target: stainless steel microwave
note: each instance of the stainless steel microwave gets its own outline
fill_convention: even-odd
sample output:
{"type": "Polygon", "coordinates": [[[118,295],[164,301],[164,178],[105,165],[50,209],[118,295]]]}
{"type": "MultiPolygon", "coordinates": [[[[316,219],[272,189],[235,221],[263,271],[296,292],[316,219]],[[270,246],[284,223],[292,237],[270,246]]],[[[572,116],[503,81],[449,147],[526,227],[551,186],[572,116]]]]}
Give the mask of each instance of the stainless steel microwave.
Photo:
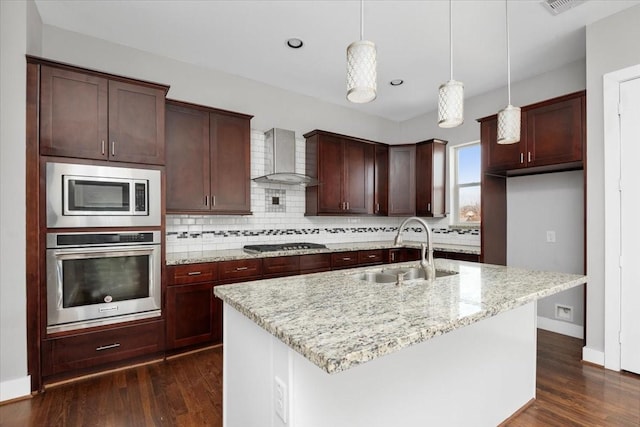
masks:
{"type": "Polygon", "coordinates": [[[48,162],[46,166],[46,207],[48,228],[155,226],[161,226],[161,174],[159,170],[48,162]]]}

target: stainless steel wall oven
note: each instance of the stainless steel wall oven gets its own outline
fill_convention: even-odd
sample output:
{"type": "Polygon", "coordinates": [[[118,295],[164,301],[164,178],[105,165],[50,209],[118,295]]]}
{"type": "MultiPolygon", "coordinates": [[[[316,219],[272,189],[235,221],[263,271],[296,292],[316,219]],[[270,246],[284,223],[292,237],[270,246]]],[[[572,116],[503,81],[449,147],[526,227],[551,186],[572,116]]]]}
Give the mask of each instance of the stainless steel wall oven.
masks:
{"type": "Polygon", "coordinates": [[[99,232],[47,233],[46,267],[47,271],[47,329],[49,333],[138,319],[161,316],[161,236],[159,231],[99,232]]]}

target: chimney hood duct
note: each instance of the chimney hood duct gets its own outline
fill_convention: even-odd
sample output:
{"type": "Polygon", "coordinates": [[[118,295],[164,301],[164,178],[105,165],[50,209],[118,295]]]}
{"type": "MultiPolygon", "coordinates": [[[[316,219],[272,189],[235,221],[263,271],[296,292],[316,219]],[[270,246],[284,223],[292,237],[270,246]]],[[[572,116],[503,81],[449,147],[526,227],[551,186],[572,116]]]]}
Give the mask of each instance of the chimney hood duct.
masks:
{"type": "Polygon", "coordinates": [[[265,133],[265,175],[252,179],[256,182],[261,183],[270,183],[309,186],[313,186],[318,184],[317,180],[308,176],[301,174],[295,172],[295,161],[296,149],[295,132],[283,129],[273,128],[265,133]]]}

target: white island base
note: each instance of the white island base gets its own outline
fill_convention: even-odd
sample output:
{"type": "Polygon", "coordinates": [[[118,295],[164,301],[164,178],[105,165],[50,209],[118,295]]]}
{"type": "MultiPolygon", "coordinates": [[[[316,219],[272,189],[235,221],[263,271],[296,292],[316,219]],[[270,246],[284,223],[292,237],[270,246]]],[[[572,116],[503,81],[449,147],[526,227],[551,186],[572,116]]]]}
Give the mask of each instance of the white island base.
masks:
{"type": "Polygon", "coordinates": [[[224,346],[223,423],[224,427],[306,427],[475,426],[496,426],[535,397],[536,371],[536,312],[535,301],[522,306],[338,373],[329,374],[289,347],[230,306],[224,303],[224,346]],[[279,400],[284,412],[284,421],[276,412],[279,400]],[[281,395],[276,390],[276,378],[282,382],[281,395]]]}

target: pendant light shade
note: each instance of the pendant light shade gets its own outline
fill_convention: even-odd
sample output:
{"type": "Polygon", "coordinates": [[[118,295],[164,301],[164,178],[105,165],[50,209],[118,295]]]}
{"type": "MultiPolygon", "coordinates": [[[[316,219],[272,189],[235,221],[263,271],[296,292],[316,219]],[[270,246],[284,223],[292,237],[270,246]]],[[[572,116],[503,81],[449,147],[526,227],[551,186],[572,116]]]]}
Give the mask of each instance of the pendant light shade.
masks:
{"type": "Polygon", "coordinates": [[[509,39],[508,6],[508,0],[505,0],[506,30],[507,62],[507,74],[508,80],[507,84],[508,94],[508,105],[498,113],[497,142],[499,144],[512,144],[520,141],[521,111],[519,107],[515,107],[511,105],[510,78],[510,62],[509,39]]]}
{"type": "Polygon", "coordinates": [[[519,107],[515,107],[510,104],[498,112],[497,137],[497,144],[510,144],[520,142],[521,116],[521,110],[519,107]]]}
{"type": "Polygon", "coordinates": [[[377,95],[377,55],[375,43],[363,39],[363,0],[361,0],[360,29],[360,40],[352,43],[347,47],[347,98],[350,102],[357,103],[366,103],[374,100],[377,95]]]}
{"type": "Polygon", "coordinates": [[[354,103],[366,103],[374,100],[377,95],[377,83],[376,48],[374,42],[363,40],[351,43],[347,49],[347,99],[354,103]]]}
{"type": "Polygon", "coordinates": [[[449,12],[450,64],[450,80],[439,86],[438,103],[438,126],[442,128],[450,128],[458,126],[464,122],[464,84],[453,79],[453,51],[452,28],[452,2],[449,0],[449,12]]]}

